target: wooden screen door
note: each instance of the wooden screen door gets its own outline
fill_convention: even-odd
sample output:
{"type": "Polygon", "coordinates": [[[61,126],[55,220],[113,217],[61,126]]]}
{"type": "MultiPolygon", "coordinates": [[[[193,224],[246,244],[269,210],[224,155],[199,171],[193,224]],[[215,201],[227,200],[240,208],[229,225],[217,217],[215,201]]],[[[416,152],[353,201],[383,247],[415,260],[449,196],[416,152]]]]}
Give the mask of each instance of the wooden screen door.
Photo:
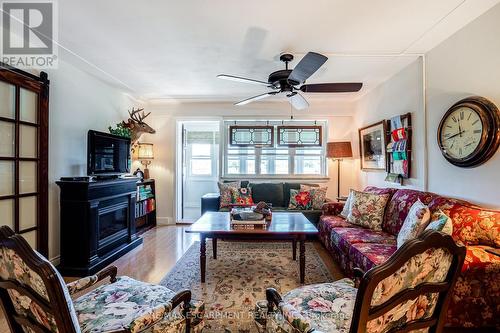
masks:
{"type": "Polygon", "coordinates": [[[44,255],[48,256],[48,162],[48,113],[49,81],[46,73],[42,72],[39,77],[0,63],[0,225],[8,225],[17,233],[22,235],[30,244],[34,248],[44,255]]]}

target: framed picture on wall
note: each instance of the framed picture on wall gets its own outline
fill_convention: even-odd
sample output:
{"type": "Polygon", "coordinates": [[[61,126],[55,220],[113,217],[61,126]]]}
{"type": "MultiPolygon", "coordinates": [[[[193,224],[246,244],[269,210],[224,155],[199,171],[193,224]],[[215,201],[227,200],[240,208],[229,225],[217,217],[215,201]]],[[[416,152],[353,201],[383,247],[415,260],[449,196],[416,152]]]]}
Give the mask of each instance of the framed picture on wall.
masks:
{"type": "Polygon", "coordinates": [[[359,138],[361,161],[361,169],[366,171],[375,170],[380,170],[384,171],[386,168],[386,158],[385,154],[386,146],[386,124],[384,120],[379,122],[359,129],[359,138]]]}

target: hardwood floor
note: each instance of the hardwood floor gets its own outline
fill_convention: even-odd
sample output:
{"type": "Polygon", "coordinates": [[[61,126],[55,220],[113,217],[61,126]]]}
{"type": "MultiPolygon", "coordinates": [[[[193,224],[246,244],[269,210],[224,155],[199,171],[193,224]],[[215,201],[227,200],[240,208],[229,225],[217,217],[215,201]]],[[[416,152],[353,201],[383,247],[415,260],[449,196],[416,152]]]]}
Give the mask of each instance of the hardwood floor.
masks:
{"type": "MultiPolygon", "coordinates": [[[[138,280],[158,284],[164,276],[173,268],[176,263],[193,243],[200,238],[197,235],[184,233],[187,226],[177,225],[179,226],[161,226],[150,230],[143,234],[144,243],[140,246],[116,260],[113,264],[118,267],[118,275],[126,275],[138,280]]],[[[319,242],[315,242],[314,245],[333,277],[338,278],[342,278],[339,268],[332,260],[327,252],[319,242]]],[[[10,332],[2,312],[0,315],[0,332],[10,332]]],[[[70,281],[76,279],[71,277],[65,277],[65,280],[70,281]]]]}

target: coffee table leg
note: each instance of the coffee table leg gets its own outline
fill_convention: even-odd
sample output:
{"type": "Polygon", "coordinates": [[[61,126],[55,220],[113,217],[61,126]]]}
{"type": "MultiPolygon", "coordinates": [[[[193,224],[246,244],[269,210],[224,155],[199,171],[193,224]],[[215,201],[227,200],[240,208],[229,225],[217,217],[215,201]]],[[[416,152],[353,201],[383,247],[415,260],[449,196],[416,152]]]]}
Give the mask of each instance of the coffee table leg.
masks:
{"type": "Polygon", "coordinates": [[[292,247],[293,259],[295,262],[296,258],[296,252],[297,242],[294,238],[292,241],[292,247]]]}
{"type": "Polygon", "coordinates": [[[303,284],[305,280],[305,241],[304,239],[300,239],[299,242],[299,255],[300,275],[300,283],[303,284]]]}
{"type": "Polygon", "coordinates": [[[215,238],[212,238],[213,255],[213,258],[216,259],[217,259],[217,238],[213,237],[215,238]]]}
{"type": "Polygon", "coordinates": [[[200,259],[201,279],[201,283],[204,283],[205,281],[206,260],[206,236],[203,234],[201,234],[200,237],[200,259]]]}

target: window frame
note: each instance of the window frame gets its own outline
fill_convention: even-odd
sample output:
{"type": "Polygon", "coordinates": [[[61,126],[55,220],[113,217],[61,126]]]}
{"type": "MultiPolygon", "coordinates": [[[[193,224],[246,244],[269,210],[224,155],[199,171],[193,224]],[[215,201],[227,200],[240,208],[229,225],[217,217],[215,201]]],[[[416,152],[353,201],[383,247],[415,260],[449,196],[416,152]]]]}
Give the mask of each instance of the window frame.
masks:
{"type": "MultiPolygon", "coordinates": [[[[229,147],[230,127],[235,125],[235,120],[225,120],[222,122],[223,132],[223,142],[221,142],[221,178],[229,180],[234,179],[290,179],[297,180],[301,179],[328,180],[328,170],[326,154],[326,133],[328,133],[328,120],[317,121],[311,120],[305,120],[287,121],[287,125],[302,126],[322,125],[321,138],[322,145],[313,147],[279,146],[275,139],[273,147],[265,146],[255,146],[247,147],[237,146],[229,147]],[[280,154],[266,154],[265,150],[276,150],[274,151],[286,150],[288,158],[288,169],[290,171],[286,174],[263,174],[261,170],[261,163],[264,156],[280,156],[280,154]],[[303,174],[295,173],[296,165],[296,156],[320,156],[321,171],[320,174],[303,174]],[[245,156],[250,156],[254,157],[255,163],[255,174],[250,173],[232,174],[228,173],[228,162],[231,156],[241,156],[240,161],[240,167],[246,159],[245,156]],[[254,150],[254,153],[239,153],[229,154],[230,149],[239,150],[254,150]],[[320,150],[320,154],[298,154],[302,150],[320,150]]],[[[283,121],[259,121],[237,120],[238,123],[246,123],[241,126],[259,126],[268,125],[274,127],[274,137],[277,137],[278,126],[283,126],[283,121]]],[[[269,161],[274,161],[274,159],[269,159],[269,161]]],[[[244,172],[246,167],[244,166],[244,172]]]]}

